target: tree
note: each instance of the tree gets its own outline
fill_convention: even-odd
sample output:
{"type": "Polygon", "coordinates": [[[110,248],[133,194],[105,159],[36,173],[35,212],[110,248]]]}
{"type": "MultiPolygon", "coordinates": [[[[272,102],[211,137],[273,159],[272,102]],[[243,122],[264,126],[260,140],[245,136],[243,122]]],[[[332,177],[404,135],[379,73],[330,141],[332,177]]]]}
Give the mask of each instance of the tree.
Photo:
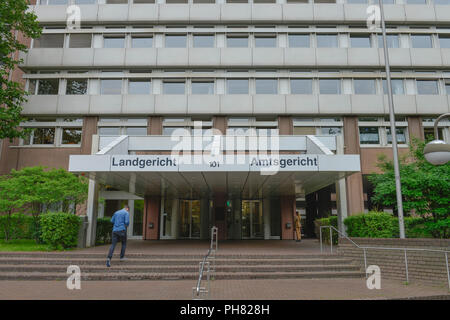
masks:
{"type": "Polygon", "coordinates": [[[0,179],[0,211],[10,215],[15,210],[22,209],[32,214],[34,218],[34,229],[38,230],[38,216],[43,210],[44,205],[57,204],[62,204],[63,211],[68,212],[70,203],[75,205],[80,203],[87,199],[88,187],[87,179],[81,176],[77,176],[63,169],[56,169],[44,170],[46,167],[38,166],[36,167],[27,167],[20,170],[12,170],[10,174],[0,179]]]}
{"type": "Polygon", "coordinates": [[[36,15],[31,12],[27,12],[28,8],[28,0],[2,0],[0,7],[0,89],[0,140],[7,138],[12,139],[18,137],[26,137],[28,131],[19,129],[19,123],[25,120],[21,115],[22,105],[26,100],[26,93],[20,83],[15,82],[10,80],[9,75],[16,67],[22,61],[15,56],[17,51],[27,52],[27,46],[20,42],[17,37],[18,31],[28,38],[36,38],[40,36],[42,29],[38,24],[36,15]]]}
{"type": "MultiPolygon", "coordinates": [[[[433,236],[439,238],[446,238],[450,237],[450,163],[439,166],[434,166],[424,159],[423,150],[426,143],[413,138],[410,147],[410,151],[407,157],[403,157],[400,161],[400,171],[402,191],[403,205],[405,212],[412,212],[424,218],[426,227],[433,236]]],[[[383,174],[374,174],[369,177],[369,181],[374,184],[374,196],[372,200],[379,205],[397,208],[395,180],[394,169],[392,161],[388,161],[385,156],[380,156],[378,166],[381,170],[383,174]]]]}

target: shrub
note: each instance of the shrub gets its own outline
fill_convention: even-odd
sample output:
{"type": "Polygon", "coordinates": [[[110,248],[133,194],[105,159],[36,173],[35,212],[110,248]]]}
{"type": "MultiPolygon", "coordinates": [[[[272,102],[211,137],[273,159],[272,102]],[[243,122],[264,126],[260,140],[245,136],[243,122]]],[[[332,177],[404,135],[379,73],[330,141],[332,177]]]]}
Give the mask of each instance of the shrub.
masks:
{"type": "Polygon", "coordinates": [[[110,218],[98,218],[97,222],[96,237],[96,243],[97,245],[111,243],[111,237],[113,224],[111,223],[110,218]]]}
{"type": "MultiPolygon", "coordinates": [[[[315,227],[315,232],[318,238],[320,238],[320,226],[330,226],[330,225],[336,228],[338,228],[338,221],[337,216],[332,216],[325,218],[317,219],[314,221],[315,227]]],[[[324,228],[326,229],[322,229],[322,239],[323,239],[325,243],[330,244],[330,233],[328,228],[324,228]]],[[[332,231],[333,243],[334,244],[338,244],[338,232],[334,230],[332,231]]]]}
{"type": "MultiPolygon", "coordinates": [[[[348,236],[353,237],[386,238],[399,238],[399,225],[398,218],[388,213],[382,212],[370,212],[352,216],[345,219],[344,222],[347,228],[347,232],[348,236]]],[[[427,229],[426,220],[420,217],[404,217],[405,233],[407,238],[423,238],[432,237],[431,232],[427,229]]]]}
{"type": "Polygon", "coordinates": [[[81,219],[77,216],[72,214],[60,212],[43,213],[40,217],[41,235],[43,241],[54,249],[65,249],[77,246],[78,234],[81,223],[81,219]]]}
{"type": "Polygon", "coordinates": [[[8,226],[9,223],[9,234],[8,239],[32,239],[33,237],[34,226],[33,221],[33,217],[26,215],[22,213],[15,213],[10,216],[6,215],[0,216],[0,238],[6,239],[6,235],[8,226]]]}

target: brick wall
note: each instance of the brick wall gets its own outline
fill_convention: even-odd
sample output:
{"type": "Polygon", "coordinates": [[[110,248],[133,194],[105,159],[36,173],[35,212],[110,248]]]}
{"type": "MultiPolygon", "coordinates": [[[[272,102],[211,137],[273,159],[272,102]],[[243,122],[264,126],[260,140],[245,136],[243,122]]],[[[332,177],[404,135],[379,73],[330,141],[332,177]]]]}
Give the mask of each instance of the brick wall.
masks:
{"type": "MultiPolygon", "coordinates": [[[[407,255],[409,282],[420,282],[438,284],[447,287],[447,273],[445,257],[444,253],[436,252],[412,251],[407,251],[407,255]]],[[[367,261],[367,266],[372,265],[379,265],[381,272],[381,278],[394,279],[406,281],[405,262],[404,251],[396,250],[387,250],[367,249],[366,253],[367,261]]],[[[450,239],[382,239],[360,238],[350,238],[356,243],[361,246],[382,247],[410,248],[433,249],[450,251],[450,239]]],[[[364,259],[363,250],[359,249],[348,241],[347,239],[341,238],[337,250],[339,254],[348,257],[353,258],[355,263],[360,264],[362,272],[364,269],[364,259]]],[[[450,252],[447,258],[450,258],[450,252]]]]}

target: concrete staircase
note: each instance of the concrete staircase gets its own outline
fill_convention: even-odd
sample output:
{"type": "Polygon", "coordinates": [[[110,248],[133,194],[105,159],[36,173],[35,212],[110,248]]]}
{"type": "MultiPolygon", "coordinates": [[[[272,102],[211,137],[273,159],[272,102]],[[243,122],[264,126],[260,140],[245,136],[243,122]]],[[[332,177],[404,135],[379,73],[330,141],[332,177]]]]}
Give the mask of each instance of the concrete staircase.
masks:
{"type": "MultiPolygon", "coordinates": [[[[111,269],[105,266],[105,255],[97,253],[0,253],[0,280],[64,280],[68,279],[67,266],[76,265],[80,267],[82,280],[103,280],[107,281],[118,280],[193,280],[198,278],[199,262],[203,259],[203,255],[195,254],[145,254],[131,253],[127,255],[128,260],[120,262],[116,254],[113,259],[111,269]]],[[[358,278],[365,277],[358,266],[353,264],[353,260],[336,255],[308,254],[217,254],[215,259],[216,267],[215,279],[273,279],[302,278],[306,279],[323,278],[358,278]]]]}

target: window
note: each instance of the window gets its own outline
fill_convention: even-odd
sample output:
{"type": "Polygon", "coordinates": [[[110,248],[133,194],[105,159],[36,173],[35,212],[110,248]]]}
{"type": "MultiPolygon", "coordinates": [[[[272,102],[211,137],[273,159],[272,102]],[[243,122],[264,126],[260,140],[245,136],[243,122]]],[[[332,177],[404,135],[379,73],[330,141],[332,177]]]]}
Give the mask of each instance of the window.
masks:
{"type": "Polygon", "coordinates": [[[57,95],[59,90],[59,79],[42,79],[38,80],[38,89],[37,94],[40,95],[57,95]]]}
{"type": "Polygon", "coordinates": [[[45,4],[52,5],[67,5],[69,0],[40,0],[40,4],[43,5],[47,5],[45,4]]]}
{"type": "Polygon", "coordinates": [[[291,94],[312,94],[312,79],[292,79],[290,80],[291,88],[291,94]]]}
{"type": "Polygon", "coordinates": [[[434,4],[437,5],[450,5],[450,0],[434,0],[434,4]]]}
{"type": "Polygon", "coordinates": [[[340,127],[321,127],[320,130],[320,134],[323,135],[340,135],[342,132],[342,128],[340,127]]]}
{"type": "Polygon", "coordinates": [[[378,127],[359,127],[360,139],[360,144],[378,144],[380,143],[378,127]]]}
{"type": "Polygon", "coordinates": [[[448,95],[450,95],[450,83],[445,83],[446,93],[448,95]]]}
{"type": "Polygon", "coordinates": [[[125,37],[104,37],[104,48],[125,48],[125,37]]]}
{"type": "Polygon", "coordinates": [[[87,79],[67,79],[67,83],[66,92],[67,95],[83,95],[87,93],[88,81],[87,79]]]}
{"type": "Polygon", "coordinates": [[[437,95],[438,93],[438,82],[435,80],[416,80],[417,86],[417,93],[420,95],[437,95]]]}
{"type": "Polygon", "coordinates": [[[70,43],[69,47],[72,48],[91,48],[92,36],[91,34],[71,34],[70,37],[70,43]]]}
{"type": "Polygon", "coordinates": [[[227,47],[234,48],[243,48],[243,47],[247,48],[248,46],[248,37],[246,36],[238,37],[232,36],[234,37],[228,36],[227,39],[227,47]]]}
{"type": "Polygon", "coordinates": [[[163,82],[163,94],[185,94],[185,83],[184,81],[182,82],[163,82]]]}
{"type": "Polygon", "coordinates": [[[75,0],[75,4],[79,5],[88,4],[96,4],[97,2],[97,0],[75,0]]]}
{"type": "Polygon", "coordinates": [[[150,94],[151,92],[151,81],[149,80],[142,79],[138,80],[129,80],[129,83],[128,94],[150,94]]]}
{"type": "Polygon", "coordinates": [[[128,0],[106,0],[106,4],[127,4],[128,2],[128,0]]]}
{"type": "Polygon", "coordinates": [[[278,80],[276,79],[256,79],[256,94],[277,94],[278,92],[278,80]]]}
{"type": "Polygon", "coordinates": [[[288,35],[289,47],[294,48],[309,48],[310,46],[310,36],[305,34],[290,34],[288,35]]]}
{"type": "Polygon", "coordinates": [[[108,135],[120,135],[120,128],[118,127],[100,127],[102,128],[98,128],[99,135],[103,136],[108,135]]]}
{"type": "Polygon", "coordinates": [[[147,118],[100,118],[98,124],[98,129],[99,135],[104,136],[131,135],[147,135],[147,118]]]}
{"type": "Polygon", "coordinates": [[[151,3],[155,3],[155,0],[133,0],[133,3],[136,4],[140,4],[151,3]]]}
{"type": "Polygon", "coordinates": [[[333,35],[317,34],[317,47],[320,48],[337,48],[338,46],[338,42],[337,35],[333,35]]]}
{"type": "Polygon", "coordinates": [[[248,94],[249,92],[249,83],[248,79],[228,79],[227,82],[227,93],[230,94],[248,94]]]}
{"type": "Polygon", "coordinates": [[[440,34],[439,39],[440,48],[450,48],[450,36],[447,36],[441,35],[440,34]]]}
{"type": "Polygon", "coordinates": [[[354,90],[355,94],[374,94],[376,93],[375,84],[375,80],[373,79],[354,79],[354,90]]]}
{"type": "MultiPolygon", "coordinates": [[[[404,84],[402,79],[391,79],[392,93],[395,95],[403,95],[404,93],[404,84]]],[[[387,83],[385,79],[382,80],[383,84],[383,92],[384,94],[388,94],[387,83]]]]}
{"type": "Polygon", "coordinates": [[[411,38],[412,48],[432,48],[432,40],[431,35],[411,35],[411,38]]]}
{"type": "MultiPolygon", "coordinates": [[[[389,48],[399,48],[399,37],[398,35],[394,35],[388,34],[390,35],[386,35],[386,39],[388,47],[389,48]]],[[[378,46],[379,48],[383,48],[384,46],[383,37],[382,35],[378,35],[378,46]]]]}
{"type": "Polygon", "coordinates": [[[126,135],[139,136],[146,136],[147,134],[147,127],[127,127],[126,130],[126,135]]]}
{"type": "Polygon", "coordinates": [[[82,132],[82,128],[62,128],[62,140],[61,144],[77,145],[81,143],[82,132]]]}
{"type": "Polygon", "coordinates": [[[214,94],[214,82],[210,81],[193,81],[192,84],[192,94],[214,94]]]}
{"type": "Polygon", "coordinates": [[[294,135],[340,135],[342,132],[342,119],[338,118],[294,118],[293,121],[294,131],[294,135]]]}
{"type": "MultiPolygon", "coordinates": [[[[408,128],[400,128],[396,127],[396,133],[397,143],[400,144],[406,144],[407,142],[406,133],[406,129],[408,128]]],[[[388,144],[392,144],[392,137],[390,129],[390,127],[386,127],[387,140],[388,144]]]]}
{"type": "Polygon", "coordinates": [[[320,94],[340,94],[341,92],[341,83],[340,79],[321,79],[320,78],[319,83],[320,94]]]}
{"type": "Polygon", "coordinates": [[[194,47],[197,48],[213,48],[214,46],[214,36],[212,35],[194,35],[193,37],[194,43],[194,47]]]}
{"type": "Polygon", "coordinates": [[[347,3],[352,4],[367,4],[367,0],[347,0],[347,3]]]}
{"type": "Polygon", "coordinates": [[[276,36],[256,36],[255,39],[255,47],[272,47],[272,48],[277,46],[277,41],[276,36]]]}
{"type": "Polygon", "coordinates": [[[165,47],[168,48],[186,48],[187,40],[186,35],[166,35],[165,38],[165,47]]]}
{"type": "Polygon", "coordinates": [[[122,92],[122,80],[120,79],[110,79],[106,80],[101,80],[101,94],[104,95],[120,95],[122,92]]]}
{"type": "Polygon", "coordinates": [[[63,48],[64,46],[64,34],[42,34],[40,38],[34,40],[34,44],[33,47],[36,48],[63,48]]]}
{"type": "Polygon", "coordinates": [[[131,42],[132,48],[150,48],[152,47],[153,39],[152,37],[132,37],[132,41],[131,42]]]}
{"type": "Polygon", "coordinates": [[[350,40],[352,49],[353,48],[370,48],[371,46],[371,41],[370,36],[358,35],[350,35],[350,40]]]}
{"type": "Polygon", "coordinates": [[[409,4],[426,4],[426,0],[406,0],[406,3],[409,4]]]}
{"type": "Polygon", "coordinates": [[[55,128],[35,128],[27,139],[25,139],[24,144],[27,145],[45,145],[54,144],[55,132],[55,128]]]}

